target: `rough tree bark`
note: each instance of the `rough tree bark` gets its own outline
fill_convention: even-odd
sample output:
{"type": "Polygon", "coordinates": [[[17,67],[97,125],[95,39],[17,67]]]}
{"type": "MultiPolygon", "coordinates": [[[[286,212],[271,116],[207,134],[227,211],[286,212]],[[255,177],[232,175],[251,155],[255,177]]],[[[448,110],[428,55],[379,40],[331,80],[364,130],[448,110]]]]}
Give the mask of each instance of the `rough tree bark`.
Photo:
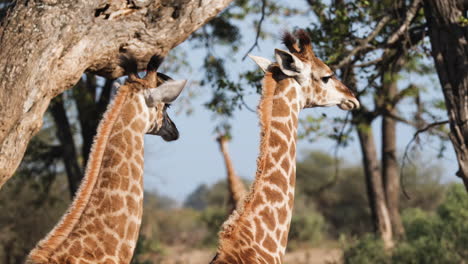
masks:
{"type": "Polygon", "coordinates": [[[456,153],[459,167],[457,174],[464,182],[466,190],[468,191],[468,89],[468,26],[466,25],[468,1],[462,0],[454,0],[450,1],[440,0],[425,0],[424,5],[425,15],[428,23],[430,40],[432,47],[432,52],[444,96],[450,123],[450,137],[456,153]]]}
{"type": "Polygon", "coordinates": [[[386,249],[390,249],[394,247],[392,229],[390,217],[386,202],[384,189],[377,156],[377,153],[371,126],[370,125],[370,121],[366,124],[361,120],[360,124],[357,126],[357,130],[363,157],[363,162],[369,201],[374,225],[374,229],[381,237],[386,249]]]}
{"type": "MultiPolygon", "coordinates": [[[[394,247],[393,234],[389,212],[387,205],[381,171],[380,172],[378,157],[371,125],[376,116],[375,112],[369,111],[364,104],[360,108],[352,111],[352,122],[356,128],[358,135],[362,156],[362,161],[364,169],[368,201],[371,212],[374,231],[380,236],[384,244],[385,249],[388,250],[394,247]]],[[[342,75],[342,79],[349,88],[355,90],[357,81],[352,70],[353,67],[348,66],[343,68],[342,75]]]]}
{"type": "Polygon", "coordinates": [[[119,55],[130,53],[138,59],[142,68],[153,54],[167,55],[168,51],[183,41],[193,32],[225,8],[233,0],[160,0],[152,1],[146,0],[138,1],[116,0],[17,0],[15,5],[3,19],[0,28],[0,187],[11,177],[21,160],[29,140],[41,127],[43,114],[52,98],[75,84],[80,78],[84,70],[110,78],[117,78],[123,74],[123,69],[119,67],[119,55]]]}
{"type": "MultiPolygon", "coordinates": [[[[386,104],[385,107],[387,108],[382,117],[382,168],[382,175],[388,211],[389,210],[393,233],[397,238],[401,238],[404,234],[405,231],[402,222],[399,209],[400,191],[400,181],[399,168],[396,151],[397,146],[396,137],[396,120],[389,116],[387,113],[396,115],[396,110],[394,105],[390,104],[386,104]]],[[[386,102],[391,101],[398,92],[396,79],[393,72],[389,72],[388,74],[383,74],[382,79],[383,88],[382,91],[383,96],[386,97],[386,102]]]]}

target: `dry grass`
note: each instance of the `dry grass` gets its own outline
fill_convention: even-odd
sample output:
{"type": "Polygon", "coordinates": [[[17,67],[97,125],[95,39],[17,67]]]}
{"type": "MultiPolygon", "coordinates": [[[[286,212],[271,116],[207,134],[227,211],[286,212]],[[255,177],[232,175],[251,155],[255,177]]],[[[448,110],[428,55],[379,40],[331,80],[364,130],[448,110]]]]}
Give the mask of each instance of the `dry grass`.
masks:
{"type": "MultiPolygon", "coordinates": [[[[208,264],[214,256],[215,250],[213,249],[192,249],[188,250],[181,247],[172,247],[170,248],[166,248],[164,255],[153,255],[144,257],[144,259],[151,263],[158,264],[208,264]]],[[[301,249],[286,253],[284,260],[284,264],[318,264],[341,263],[342,251],[336,248],[309,248],[307,249],[301,249]]]]}

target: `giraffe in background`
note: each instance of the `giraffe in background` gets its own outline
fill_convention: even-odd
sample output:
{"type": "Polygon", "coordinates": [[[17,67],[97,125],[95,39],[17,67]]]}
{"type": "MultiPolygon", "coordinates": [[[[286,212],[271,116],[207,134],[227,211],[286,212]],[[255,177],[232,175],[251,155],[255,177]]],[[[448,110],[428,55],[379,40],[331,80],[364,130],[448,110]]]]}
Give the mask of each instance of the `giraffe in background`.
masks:
{"type": "Polygon", "coordinates": [[[245,197],[242,205],[234,211],[229,218],[223,225],[219,237],[219,244],[216,256],[210,263],[215,264],[232,264],[249,263],[280,264],[283,258],[286,248],[294,201],[294,193],[296,170],[296,147],[298,116],[300,110],[306,108],[338,105],[342,110],[351,110],[359,107],[359,103],[351,91],[336,78],[330,68],[316,57],[312,49],[310,38],[304,30],[298,30],[295,35],[286,32],[283,37],[283,42],[289,51],[275,49],[275,57],[278,62],[273,63],[261,57],[250,56],[265,72],[262,88],[262,94],[258,110],[261,129],[260,153],[257,162],[257,173],[250,193],[245,197]]]}
{"type": "Polygon", "coordinates": [[[216,138],[219,144],[220,150],[223,156],[226,168],[227,174],[227,182],[229,193],[229,209],[228,213],[230,213],[239,206],[239,204],[247,192],[246,188],[240,177],[236,173],[233,166],[232,162],[229,156],[228,149],[228,144],[229,138],[226,134],[221,134],[216,138]]]}
{"type": "Polygon", "coordinates": [[[186,81],[174,81],[165,75],[155,72],[164,58],[154,55],[148,64],[146,76],[142,79],[138,77],[136,60],[123,58],[123,65],[130,74],[125,84],[119,88],[112,103],[108,107],[98,128],[87,166],[86,173],[72,203],[67,212],[49,234],[37,244],[28,256],[27,263],[69,263],[99,263],[116,264],[130,263],[137,240],[142,217],[143,195],[143,158],[144,150],[143,140],[144,134],[160,135],[166,141],[176,140],[180,134],[166,112],[169,103],[175,100],[185,85],[186,81]]]}

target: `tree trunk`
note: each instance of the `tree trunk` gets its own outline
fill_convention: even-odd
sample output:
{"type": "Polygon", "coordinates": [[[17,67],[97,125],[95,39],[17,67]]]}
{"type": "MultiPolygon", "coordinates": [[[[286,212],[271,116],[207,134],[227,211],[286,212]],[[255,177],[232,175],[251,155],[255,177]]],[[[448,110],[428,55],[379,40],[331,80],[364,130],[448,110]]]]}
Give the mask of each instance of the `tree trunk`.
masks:
{"type": "Polygon", "coordinates": [[[78,84],[73,90],[73,95],[78,111],[78,117],[81,129],[82,143],[82,167],[85,168],[93,142],[99,122],[109,102],[113,83],[113,80],[107,79],[102,89],[99,100],[96,101],[96,95],[97,85],[95,76],[92,74],[86,74],[86,79],[82,78],[78,84]]]}
{"type": "Polygon", "coordinates": [[[56,125],[57,137],[59,140],[61,146],[62,158],[64,163],[69,185],[69,190],[72,200],[75,193],[78,188],[82,178],[83,177],[82,172],[78,163],[78,159],[72,131],[66,112],[63,101],[63,95],[61,94],[53,99],[51,103],[50,111],[53,117],[54,121],[56,125]]]}
{"type": "MultiPolygon", "coordinates": [[[[396,152],[397,145],[396,142],[396,121],[385,113],[382,118],[382,176],[383,180],[387,205],[390,214],[390,218],[394,235],[398,238],[404,237],[404,229],[399,210],[400,186],[400,180],[399,169],[396,152]]],[[[397,81],[391,76],[389,81],[383,81],[383,93],[387,99],[394,98],[397,92],[397,81]]],[[[390,106],[387,110],[390,114],[396,114],[396,110],[394,106],[390,106]]]]}
{"type": "Polygon", "coordinates": [[[167,55],[168,51],[183,41],[193,32],[225,8],[233,0],[170,0],[166,1],[88,0],[39,0],[35,1],[17,0],[15,5],[3,19],[0,28],[0,100],[0,187],[11,177],[21,160],[29,140],[41,128],[43,115],[52,97],[71,87],[78,81],[85,70],[111,78],[117,78],[123,74],[123,69],[119,66],[119,56],[123,54],[132,54],[139,62],[142,69],[153,54],[167,55]]]}
{"type": "Polygon", "coordinates": [[[468,90],[468,28],[465,24],[467,19],[466,14],[468,7],[468,2],[463,0],[454,0],[450,1],[440,0],[425,0],[424,5],[425,15],[428,23],[430,40],[432,47],[432,52],[444,96],[450,123],[450,137],[456,153],[459,167],[457,174],[464,182],[465,186],[468,192],[468,90]]]}
{"type": "Polygon", "coordinates": [[[393,246],[392,230],[390,217],[386,202],[384,190],[380,170],[378,164],[377,153],[370,122],[366,123],[362,121],[357,126],[357,130],[360,142],[363,158],[364,172],[365,172],[368,195],[374,225],[374,229],[381,237],[384,243],[385,249],[391,249],[393,246]]]}

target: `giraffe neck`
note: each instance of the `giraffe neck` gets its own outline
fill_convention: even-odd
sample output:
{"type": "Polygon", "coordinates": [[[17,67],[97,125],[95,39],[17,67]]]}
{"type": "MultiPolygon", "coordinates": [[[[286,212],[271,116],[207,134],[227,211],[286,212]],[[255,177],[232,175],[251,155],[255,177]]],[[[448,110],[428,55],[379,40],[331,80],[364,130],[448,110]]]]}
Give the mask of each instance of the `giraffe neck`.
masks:
{"type": "Polygon", "coordinates": [[[295,175],[296,171],[296,140],[298,115],[300,104],[298,100],[298,89],[289,79],[277,80],[272,72],[267,72],[264,79],[262,99],[259,108],[259,112],[262,129],[261,134],[260,155],[257,162],[257,174],[251,191],[244,200],[242,205],[225,223],[220,234],[220,244],[217,255],[212,263],[281,263],[286,247],[294,200],[295,175]]]}
{"type": "Polygon", "coordinates": [[[244,184],[240,178],[236,173],[233,166],[232,162],[229,156],[228,151],[227,143],[225,139],[221,138],[220,141],[220,146],[222,154],[224,159],[227,172],[227,180],[230,196],[231,206],[229,213],[237,207],[242,199],[246,195],[247,191],[244,184]]]}
{"type": "Polygon", "coordinates": [[[148,114],[140,104],[133,102],[143,99],[130,92],[128,86],[122,86],[106,112],[99,126],[92,149],[85,176],[73,202],[71,206],[61,220],[47,236],[36,247],[30,254],[27,260],[31,263],[74,263],[82,259],[90,263],[129,263],[136,243],[142,215],[143,188],[142,184],[143,166],[143,134],[145,124],[141,118],[136,118],[137,114],[148,114]]]}

